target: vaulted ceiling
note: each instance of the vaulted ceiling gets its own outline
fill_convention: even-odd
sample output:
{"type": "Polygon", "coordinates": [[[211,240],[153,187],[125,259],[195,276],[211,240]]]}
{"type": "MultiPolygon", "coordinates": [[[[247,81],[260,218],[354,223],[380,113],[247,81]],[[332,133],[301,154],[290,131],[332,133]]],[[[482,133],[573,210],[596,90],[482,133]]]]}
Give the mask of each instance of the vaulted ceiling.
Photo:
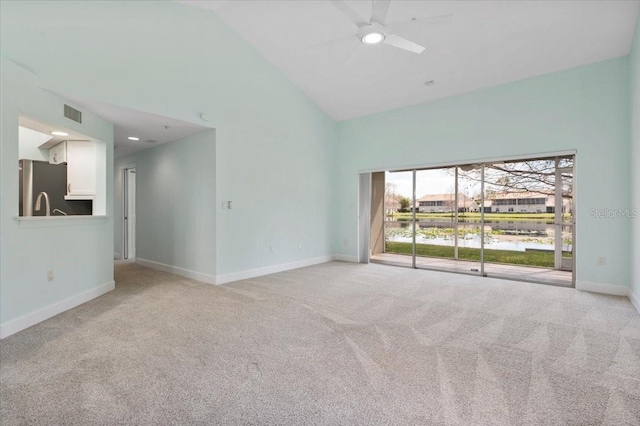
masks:
{"type": "MultiPolygon", "coordinates": [[[[442,98],[487,87],[593,63],[629,54],[640,1],[390,1],[386,23],[440,16],[450,16],[427,25],[418,24],[399,29],[396,33],[427,47],[420,55],[384,44],[364,47],[356,55],[350,56],[360,42],[356,35],[358,27],[329,0],[283,1],[180,1],[216,13],[252,45],[264,57],[276,66],[334,119],[343,120],[442,98]]],[[[372,13],[372,0],[344,2],[353,12],[368,21],[372,13]]]]}

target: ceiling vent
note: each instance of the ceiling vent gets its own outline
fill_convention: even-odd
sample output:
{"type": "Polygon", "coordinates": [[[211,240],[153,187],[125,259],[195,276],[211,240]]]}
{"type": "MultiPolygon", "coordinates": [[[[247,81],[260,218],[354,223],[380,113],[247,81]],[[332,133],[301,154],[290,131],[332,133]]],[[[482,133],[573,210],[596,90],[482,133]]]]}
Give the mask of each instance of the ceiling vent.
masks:
{"type": "Polygon", "coordinates": [[[65,117],[78,123],[82,123],[82,112],[65,104],[64,107],[64,115],[65,117]]]}
{"type": "Polygon", "coordinates": [[[157,143],[158,141],[153,139],[149,139],[149,140],[144,141],[147,143],[157,143]]]}

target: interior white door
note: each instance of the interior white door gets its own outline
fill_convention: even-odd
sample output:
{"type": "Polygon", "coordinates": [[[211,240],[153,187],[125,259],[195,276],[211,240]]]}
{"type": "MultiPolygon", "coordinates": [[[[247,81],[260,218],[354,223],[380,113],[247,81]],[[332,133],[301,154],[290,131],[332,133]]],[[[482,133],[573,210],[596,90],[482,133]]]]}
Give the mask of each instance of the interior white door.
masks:
{"type": "Polygon", "coordinates": [[[126,193],[127,195],[127,200],[126,204],[127,208],[126,216],[127,236],[127,258],[132,259],[136,257],[136,181],[136,173],[135,169],[127,169],[127,177],[126,181],[127,189],[126,193]]]}
{"type": "Polygon", "coordinates": [[[359,195],[358,218],[359,225],[358,238],[358,258],[360,263],[369,263],[370,259],[370,220],[371,198],[371,173],[363,173],[359,175],[359,195]]]}

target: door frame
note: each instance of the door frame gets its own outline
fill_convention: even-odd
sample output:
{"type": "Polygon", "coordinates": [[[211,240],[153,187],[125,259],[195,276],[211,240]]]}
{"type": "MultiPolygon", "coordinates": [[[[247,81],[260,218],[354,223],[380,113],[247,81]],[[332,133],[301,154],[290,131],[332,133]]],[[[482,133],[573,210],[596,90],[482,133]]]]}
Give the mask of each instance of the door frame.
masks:
{"type": "Polygon", "coordinates": [[[370,239],[371,225],[370,221],[371,215],[371,199],[372,181],[371,173],[359,173],[358,198],[358,235],[359,235],[357,244],[358,250],[358,263],[370,263],[370,239]]]}
{"type": "MultiPolygon", "coordinates": [[[[481,240],[480,272],[479,276],[486,277],[484,255],[484,227],[485,221],[484,212],[485,165],[497,162],[533,160],[547,158],[573,157],[573,163],[572,184],[573,188],[572,201],[572,222],[570,223],[572,231],[572,258],[571,285],[567,286],[559,284],[539,282],[546,285],[558,285],[572,288],[576,288],[576,240],[577,236],[576,213],[577,175],[576,170],[577,156],[577,150],[568,150],[564,151],[548,152],[536,154],[517,155],[494,158],[488,158],[468,161],[468,163],[482,164],[481,193],[481,240]]],[[[420,170],[454,167],[467,164],[463,159],[455,162],[436,163],[427,165],[393,168],[363,170],[359,171],[360,182],[359,187],[360,214],[359,233],[359,239],[360,244],[368,243],[370,230],[363,227],[362,218],[370,218],[370,204],[363,203],[363,190],[367,189],[366,180],[362,181],[365,176],[369,175],[369,200],[371,190],[370,179],[371,173],[382,172],[413,172],[412,198],[413,214],[413,224],[414,228],[412,247],[412,268],[430,270],[426,268],[417,268],[416,261],[416,215],[415,211],[416,199],[416,172],[420,170]]],[[[370,263],[370,253],[366,253],[366,260],[363,252],[359,249],[359,259],[361,263],[370,263]]],[[[510,277],[492,276],[494,278],[528,282],[538,282],[529,280],[510,277]]],[[[456,174],[456,195],[458,191],[457,172],[456,174]]],[[[452,270],[451,273],[465,273],[452,270]]],[[[380,260],[375,263],[385,263],[380,260]]],[[[558,196],[556,192],[556,202],[558,196]]]]}
{"type": "MultiPolygon", "coordinates": [[[[121,169],[122,177],[122,233],[121,231],[122,239],[122,254],[121,258],[124,260],[130,259],[129,246],[129,220],[128,216],[130,215],[129,208],[129,171],[132,170],[136,173],[136,164],[134,163],[125,166],[121,169]]],[[[137,194],[134,195],[137,200],[137,194]]],[[[133,207],[136,208],[135,202],[133,207]]],[[[134,257],[135,259],[135,252],[134,257]]]]}

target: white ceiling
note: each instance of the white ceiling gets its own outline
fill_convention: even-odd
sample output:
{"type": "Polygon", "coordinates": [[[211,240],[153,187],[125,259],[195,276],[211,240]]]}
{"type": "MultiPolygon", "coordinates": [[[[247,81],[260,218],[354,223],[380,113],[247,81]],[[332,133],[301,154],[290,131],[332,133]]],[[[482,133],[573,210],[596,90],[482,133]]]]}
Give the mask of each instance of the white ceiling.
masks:
{"type": "Polygon", "coordinates": [[[88,111],[114,124],[114,133],[115,157],[122,157],[139,151],[175,141],[194,135],[212,128],[149,113],[113,105],[93,100],[82,99],[64,93],[54,92],[80,110],[88,111]],[[129,136],[138,137],[140,141],[132,141],[128,139],[129,136]]]}
{"type": "MultiPolygon", "coordinates": [[[[451,14],[451,22],[396,32],[400,35],[425,46],[426,50],[418,55],[385,45],[369,46],[346,64],[345,59],[359,42],[355,35],[357,28],[329,0],[281,1],[180,1],[214,11],[337,121],[343,120],[442,98],[495,85],[580,66],[629,54],[640,1],[392,1],[388,12],[387,23],[451,14]],[[323,46],[316,45],[352,34],[353,39],[323,46]],[[424,82],[434,80],[435,84],[427,87],[424,82]]],[[[371,14],[372,1],[346,1],[356,13],[368,20],[371,14]]]]}
{"type": "Polygon", "coordinates": [[[40,148],[50,148],[65,140],[93,140],[89,137],[58,126],[51,126],[23,115],[19,116],[19,130],[21,134],[27,134],[31,132],[32,138],[37,138],[41,140],[40,148]],[[64,136],[59,136],[51,135],[52,131],[64,132],[68,134],[64,136]],[[27,129],[26,132],[22,129],[27,129]]]}

